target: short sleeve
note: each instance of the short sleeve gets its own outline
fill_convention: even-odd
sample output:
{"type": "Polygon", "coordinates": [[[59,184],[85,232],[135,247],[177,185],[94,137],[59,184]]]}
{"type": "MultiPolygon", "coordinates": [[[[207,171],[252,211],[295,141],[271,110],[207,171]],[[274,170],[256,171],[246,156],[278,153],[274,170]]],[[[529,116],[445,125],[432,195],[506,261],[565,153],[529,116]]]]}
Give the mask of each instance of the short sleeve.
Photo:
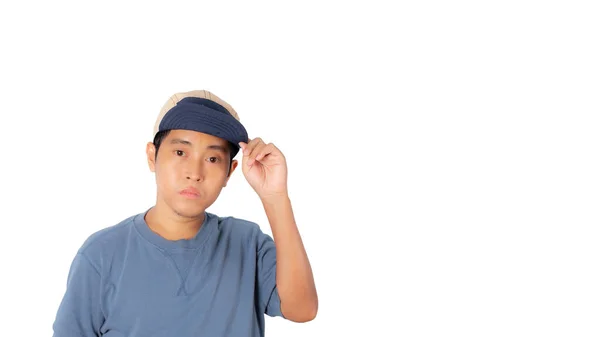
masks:
{"type": "Polygon", "coordinates": [[[54,332],[53,337],[95,337],[100,335],[100,328],[104,321],[103,314],[100,305],[101,284],[100,275],[96,268],[90,262],[87,257],[80,252],[76,255],[71,264],[67,280],[67,287],[58,309],[53,327],[54,332]]]}
{"type": "Polygon", "coordinates": [[[276,285],[276,255],[275,244],[272,238],[267,234],[260,232],[258,236],[257,257],[257,280],[258,294],[261,309],[264,308],[264,313],[272,317],[284,317],[281,311],[281,304],[279,294],[276,285]]]}

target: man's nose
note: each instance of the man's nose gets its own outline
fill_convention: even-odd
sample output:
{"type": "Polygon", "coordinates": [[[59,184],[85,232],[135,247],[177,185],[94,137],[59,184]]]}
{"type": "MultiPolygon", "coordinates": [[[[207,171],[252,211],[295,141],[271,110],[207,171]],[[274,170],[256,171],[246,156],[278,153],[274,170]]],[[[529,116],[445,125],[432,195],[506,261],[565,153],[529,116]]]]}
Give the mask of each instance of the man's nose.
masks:
{"type": "Polygon", "coordinates": [[[191,163],[188,167],[188,171],[186,175],[187,179],[190,180],[198,182],[203,180],[204,177],[202,164],[201,162],[199,163],[191,163]]]}

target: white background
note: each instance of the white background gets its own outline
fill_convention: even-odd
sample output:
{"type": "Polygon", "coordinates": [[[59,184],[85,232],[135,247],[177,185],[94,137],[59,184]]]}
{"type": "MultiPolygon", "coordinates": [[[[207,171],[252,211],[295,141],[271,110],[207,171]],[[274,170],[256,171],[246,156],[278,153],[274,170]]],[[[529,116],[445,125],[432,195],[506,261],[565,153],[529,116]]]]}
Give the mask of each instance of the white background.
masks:
{"type": "MultiPolygon", "coordinates": [[[[321,307],[316,320],[302,324],[267,318],[267,336],[345,336],[355,332],[362,336],[600,336],[600,177],[599,95],[600,89],[599,11],[592,1],[527,1],[295,2],[126,2],[38,1],[0,4],[1,157],[0,329],[2,336],[51,336],[54,316],[64,291],[69,264],[83,241],[92,233],[148,208],[155,200],[155,183],[145,161],[145,146],[161,106],[173,92],[208,88],[235,106],[251,135],[278,144],[288,159],[290,191],[298,224],[313,266],[321,307]]],[[[255,220],[269,233],[269,225],[256,196],[239,170],[210,211],[255,220]]]]}

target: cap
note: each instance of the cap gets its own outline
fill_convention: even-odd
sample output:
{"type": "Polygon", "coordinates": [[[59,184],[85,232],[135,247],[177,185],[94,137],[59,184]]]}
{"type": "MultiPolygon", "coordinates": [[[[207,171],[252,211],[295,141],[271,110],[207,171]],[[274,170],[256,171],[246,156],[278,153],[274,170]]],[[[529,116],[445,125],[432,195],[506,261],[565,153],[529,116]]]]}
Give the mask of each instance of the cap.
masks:
{"type": "Polygon", "coordinates": [[[159,131],[178,129],[190,130],[209,134],[224,139],[233,144],[235,150],[234,157],[240,149],[239,142],[248,142],[248,135],[245,127],[241,124],[239,116],[232,106],[211,92],[206,90],[195,90],[174,94],[168,99],[161,109],[156,121],[152,139],[159,131]]]}

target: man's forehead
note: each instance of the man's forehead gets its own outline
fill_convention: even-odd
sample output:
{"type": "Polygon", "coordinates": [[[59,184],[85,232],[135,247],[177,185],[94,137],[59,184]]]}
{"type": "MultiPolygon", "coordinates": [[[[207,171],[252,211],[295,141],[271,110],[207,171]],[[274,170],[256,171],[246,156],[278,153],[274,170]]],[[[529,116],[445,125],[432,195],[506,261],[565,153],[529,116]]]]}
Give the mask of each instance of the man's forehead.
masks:
{"type": "Polygon", "coordinates": [[[186,140],[193,143],[203,143],[210,142],[225,145],[229,142],[222,138],[209,134],[201,132],[190,130],[184,130],[176,129],[171,131],[166,139],[176,139],[174,138],[186,140]]]}
{"type": "Polygon", "coordinates": [[[225,152],[229,152],[228,142],[224,139],[208,134],[196,131],[186,130],[172,130],[167,137],[165,141],[170,144],[180,144],[195,147],[204,147],[213,149],[217,150],[221,150],[225,152]]]}

